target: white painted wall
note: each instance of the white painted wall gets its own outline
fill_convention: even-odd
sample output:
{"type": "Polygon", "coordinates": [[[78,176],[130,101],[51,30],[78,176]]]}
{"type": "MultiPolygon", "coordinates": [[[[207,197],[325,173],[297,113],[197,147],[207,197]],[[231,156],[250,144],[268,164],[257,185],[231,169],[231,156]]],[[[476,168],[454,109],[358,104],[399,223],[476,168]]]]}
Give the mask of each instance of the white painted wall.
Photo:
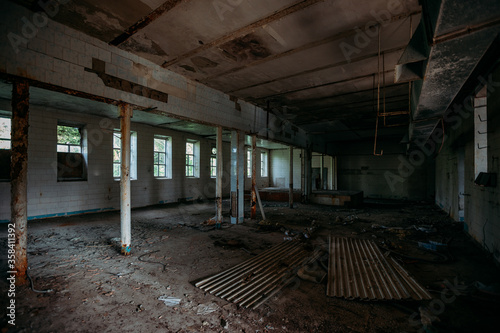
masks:
{"type": "MultiPolygon", "coordinates": [[[[270,171],[271,181],[270,185],[274,187],[289,188],[289,149],[277,149],[270,151],[270,171]]],[[[293,189],[301,189],[301,149],[294,149],[293,154],[293,189]]]]}
{"type": "MultiPolygon", "coordinates": [[[[28,214],[29,218],[54,216],[120,208],[120,196],[119,181],[114,180],[112,174],[112,128],[119,128],[119,119],[111,119],[39,107],[30,105],[30,116],[28,163],[28,214]],[[87,131],[95,138],[89,143],[88,166],[88,181],[57,182],[57,173],[54,164],[57,160],[56,144],[58,119],[86,124],[87,131]]],[[[140,207],[162,203],[176,202],[180,198],[215,198],[215,179],[209,176],[210,146],[216,142],[188,134],[132,122],[132,130],[137,132],[138,146],[137,168],[138,178],[131,182],[132,192],[132,207],[140,207]],[[172,136],[172,179],[155,179],[153,175],[153,139],[155,134],[172,136]],[[187,139],[199,140],[201,148],[200,161],[200,178],[185,178],[185,144],[187,139]]],[[[10,182],[0,182],[0,221],[10,220],[10,182]]],[[[230,145],[224,142],[224,172],[223,187],[224,195],[229,195],[230,145]]],[[[10,101],[0,100],[0,109],[10,110],[10,101]]]]}

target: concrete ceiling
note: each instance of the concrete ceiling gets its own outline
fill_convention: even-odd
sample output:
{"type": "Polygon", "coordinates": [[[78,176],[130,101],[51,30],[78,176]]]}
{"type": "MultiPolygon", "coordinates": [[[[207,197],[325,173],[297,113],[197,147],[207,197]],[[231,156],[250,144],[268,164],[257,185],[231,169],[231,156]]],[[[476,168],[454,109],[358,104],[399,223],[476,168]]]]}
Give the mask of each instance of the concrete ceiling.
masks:
{"type": "MultiPolygon", "coordinates": [[[[394,84],[394,68],[420,19],[420,7],[417,0],[388,1],[384,0],[272,0],[215,0],[135,0],[113,1],[82,0],[66,3],[53,19],[120,48],[136,54],[168,69],[236,97],[266,108],[311,133],[325,137],[330,142],[373,138],[377,111],[377,86],[379,77],[381,87],[380,112],[408,111],[408,83],[394,84]],[[380,26],[380,58],[377,31],[376,25],[380,26]]],[[[408,115],[387,117],[385,125],[399,125],[394,127],[381,126],[380,135],[401,138],[408,129],[408,115]]],[[[36,0],[12,0],[34,10],[39,10],[36,0]]]]}

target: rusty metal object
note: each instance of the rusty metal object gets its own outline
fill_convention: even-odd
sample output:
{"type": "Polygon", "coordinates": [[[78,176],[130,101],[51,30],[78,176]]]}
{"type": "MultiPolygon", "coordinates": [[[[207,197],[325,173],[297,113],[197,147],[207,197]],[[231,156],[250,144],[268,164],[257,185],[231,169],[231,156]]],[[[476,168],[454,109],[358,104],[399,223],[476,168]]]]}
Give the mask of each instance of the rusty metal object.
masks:
{"type": "Polygon", "coordinates": [[[348,238],[338,238],[330,236],[329,272],[328,277],[327,296],[340,297],[351,299],[374,300],[400,300],[404,299],[427,300],[433,297],[417,282],[392,258],[384,256],[374,242],[367,240],[348,238]]]}
{"type": "Polygon", "coordinates": [[[217,129],[216,148],[217,152],[216,161],[216,197],[217,205],[216,218],[216,222],[219,227],[222,222],[222,183],[223,169],[222,136],[222,127],[218,125],[217,129]]]}
{"type": "Polygon", "coordinates": [[[15,225],[15,261],[16,285],[23,285],[27,283],[27,269],[28,265],[27,256],[27,181],[28,159],[28,140],[29,118],[29,84],[25,81],[17,81],[13,83],[12,98],[11,148],[11,223],[15,225]]]}
{"type": "Polygon", "coordinates": [[[255,309],[293,281],[295,278],[295,270],[302,266],[314,261],[320,256],[319,252],[309,252],[304,249],[303,243],[295,240],[284,242],[250,259],[227,270],[196,283],[196,287],[222,298],[246,308],[250,308],[255,309]]]}
{"type": "Polygon", "coordinates": [[[121,235],[121,253],[124,255],[129,255],[131,251],[131,194],[130,175],[131,153],[131,136],[130,127],[131,129],[132,106],[125,103],[119,104],[120,120],[121,142],[121,163],[120,186],[120,196],[121,200],[120,205],[121,235]]]}
{"type": "Polygon", "coordinates": [[[125,30],[125,32],[118,36],[109,43],[111,45],[117,46],[129,39],[133,35],[139,31],[147,26],[163,14],[169,11],[178,5],[189,0],[168,0],[161,5],[150,13],[125,30]]]}
{"type": "Polygon", "coordinates": [[[251,218],[254,219],[256,218],[256,208],[257,202],[256,191],[256,181],[257,175],[256,171],[257,167],[256,155],[257,157],[256,148],[256,135],[252,135],[252,175],[251,180],[252,184],[251,191],[251,218]]]}

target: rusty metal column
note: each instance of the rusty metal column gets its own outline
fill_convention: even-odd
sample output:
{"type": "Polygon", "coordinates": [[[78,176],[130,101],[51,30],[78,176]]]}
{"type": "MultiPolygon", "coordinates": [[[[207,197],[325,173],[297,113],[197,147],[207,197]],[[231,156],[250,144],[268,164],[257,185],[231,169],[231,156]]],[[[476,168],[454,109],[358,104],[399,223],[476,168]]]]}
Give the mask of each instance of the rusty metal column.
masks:
{"type": "Polygon", "coordinates": [[[237,219],[237,223],[244,223],[244,199],[245,177],[244,169],[245,161],[245,135],[242,131],[238,131],[238,138],[237,167],[237,198],[238,208],[237,219]]]}
{"type": "Polygon", "coordinates": [[[131,126],[132,106],[128,104],[123,103],[119,105],[120,117],[121,143],[121,163],[120,186],[121,202],[120,206],[121,212],[121,253],[124,255],[129,255],[131,250],[131,194],[130,175],[131,153],[131,134],[130,130],[131,126]]]}
{"type": "Polygon", "coordinates": [[[28,156],[29,103],[29,84],[26,82],[14,82],[12,93],[11,152],[11,223],[15,225],[15,266],[13,270],[9,265],[10,271],[15,271],[16,279],[16,285],[22,285],[27,283],[27,279],[26,274],[28,265],[27,256],[27,178],[28,156]]]}
{"type": "Polygon", "coordinates": [[[290,158],[289,167],[289,208],[293,208],[293,149],[292,145],[289,149],[289,160],[290,158]]]}
{"type": "Polygon", "coordinates": [[[217,202],[216,221],[218,228],[222,223],[222,184],[223,168],[222,135],[222,126],[217,127],[216,148],[217,152],[216,161],[216,198],[217,202]]]}
{"type": "Polygon", "coordinates": [[[257,163],[256,159],[257,155],[256,148],[256,135],[252,135],[252,175],[251,202],[251,219],[255,219],[256,217],[257,200],[255,187],[256,189],[256,183],[257,173],[256,171],[257,167],[257,163]]]}

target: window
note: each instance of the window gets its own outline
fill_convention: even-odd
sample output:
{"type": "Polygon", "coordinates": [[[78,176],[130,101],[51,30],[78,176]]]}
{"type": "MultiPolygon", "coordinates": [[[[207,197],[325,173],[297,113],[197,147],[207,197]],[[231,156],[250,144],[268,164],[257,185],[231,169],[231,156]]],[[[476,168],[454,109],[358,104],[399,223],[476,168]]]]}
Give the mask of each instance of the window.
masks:
{"type": "MultiPolygon", "coordinates": [[[[121,176],[121,134],[118,129],[113,134],[113,177],[118,180],[121,176]]],[[[137,179],[137,132],[131,132],[131,149],[130,172],[130,178],[134,180],[137,179]]]]}
{"type": "Polygon", "coordinates": [[[11,145],[11,121],[10,117],[0,116],[0,180],[10,180],[11,145]]]}
{"type": "Polygon", "coordinates": [[[261,177],[268,177],[268,163],[267,152],[261,152],[261,177]]]}
{"type": "Polygon", "coordinates": [[[488,151],[487,118],[487,88],[486,86],[477,93],[474,99],[474,140],[475,148],[474,146],[475,153],[474,155],[475,159],[474,163],[475,169],[475,179],[477,178],[480,172],[486,173],[488,168],[488,151]]]}
{"type": "Polygon", "coordinates": [[[159,178],[171,178],[171,138],[163,136],[156,135],[154,138],[154,177],[159,178]]]}
{"type": "Polygon", "coordinates": [[[186,177],[199,177],[199,167],[198,169],[199,161],[199,142],[195,141],[189,141],[187,142],[186,143],[186,177]]]}
{"type": "Polygon", "coordinates": [[[84,134],[83,125],[76,125],[59,124],[57,127],[57,177],[58,181],[70,181],[85,180],[87,179],[86,160],[83,153],[84,141],[84,134]]]}
{"type": "Polygon", "coordinates": [[[211,150],[210,165],[210,176],[211,178],[215,178],[217,175],[217,148],[213,147],[211,150]]]}
{"type": "Polygon", "coordinates": [[[246,160],[247,164],[247,178],[251,178],[252,176],[252,153],[251,149],[247,149],[247,156],[246,160]]]}

